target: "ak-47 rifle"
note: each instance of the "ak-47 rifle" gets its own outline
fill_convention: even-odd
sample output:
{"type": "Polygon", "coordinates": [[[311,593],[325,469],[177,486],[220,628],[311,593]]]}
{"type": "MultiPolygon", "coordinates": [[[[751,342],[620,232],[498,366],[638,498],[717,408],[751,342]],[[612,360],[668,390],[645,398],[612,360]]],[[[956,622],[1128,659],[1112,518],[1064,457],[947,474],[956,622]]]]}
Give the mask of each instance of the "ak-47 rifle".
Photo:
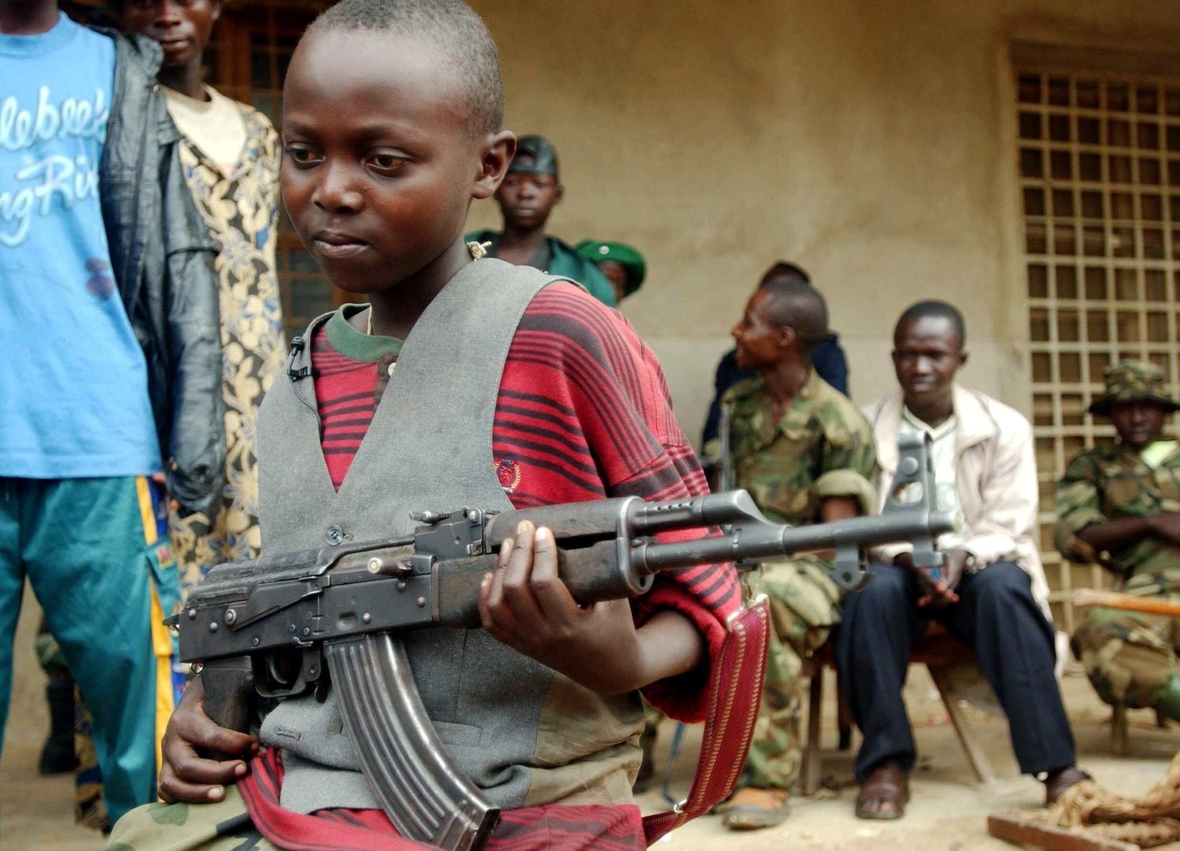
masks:
{"type": "Polygon", "coordinates": [[[902,437],[894,495],[909,487],[912,501],[891,498],[881,515],[802,527],[772,524],[743,490],[657,503],[630,497],[492,513],[469,507],[443,514],[425,511],[412,518],[422,524],[411,536],[381,541],[340,545],[216,566],[193,592],[184,611],[169,621],[179,626],[181,660],[201,663],[206,713],[220,725],[245,731],[254,694],[279,699],[312,691],[324,694],[330,675],[343,720],[357,750],[359,764],[382,807],[402,836],[456,851],[474,851],[482,846],[498,818],[498,809],[451,763],[420,700],[399,632],[428,626],[479,627],[478,600],[482,577],[494,568],[499,547],[525,519],[551,529],[558,544],[559,574],[579,604],[641,595],[650,589],[659,571],[711,563],[753,564],[809,551],[836,550],[833,579],[849,590],[866,580],[864,548],[890,542],[913,541],[918,565],[936,563],[935,539],[957,525],[953,514],[933,510],[934,481],[928,445],[920,438],[902,437]],[[721,533],[689,541],[659,543],[656,534],[688,528],[721,533]]]}

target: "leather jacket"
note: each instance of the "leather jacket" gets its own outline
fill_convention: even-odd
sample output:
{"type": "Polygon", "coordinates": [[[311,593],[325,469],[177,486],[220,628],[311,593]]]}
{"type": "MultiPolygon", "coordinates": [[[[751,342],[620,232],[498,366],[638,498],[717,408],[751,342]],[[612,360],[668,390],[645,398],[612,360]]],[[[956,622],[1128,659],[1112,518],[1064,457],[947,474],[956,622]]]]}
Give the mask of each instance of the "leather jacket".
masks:
{"type": "Polygon", "coordinates": [[[150,397],[170,496],[178,501],[183,515],[199,511],[215,518],[225,480],[224,413],[218,279],[213,267],[217,248],[194,203],[180,166],[177,133],[155,78],[163,56],[156,42],[141,36],[126,37],[109,30],[95,28],[116,42],[116,73],[109,120],[100,171],[100,197],[113,270],[130,323],[145,354],[150,397]]]}

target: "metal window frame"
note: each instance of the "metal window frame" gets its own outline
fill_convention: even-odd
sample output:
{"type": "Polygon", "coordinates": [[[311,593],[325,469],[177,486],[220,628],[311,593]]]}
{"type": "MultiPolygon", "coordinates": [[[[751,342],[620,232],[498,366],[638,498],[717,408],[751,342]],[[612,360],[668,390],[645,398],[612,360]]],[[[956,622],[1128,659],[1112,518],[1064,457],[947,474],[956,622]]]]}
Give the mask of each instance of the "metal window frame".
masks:
{"type": "Polygon", "coordinates": [[[1041,491],[1039,523],[1043,556],[1055,614],[1070,633],[1077,619],[1069,598],[1075,588],[1109,586],[1109,577],[1099,566],[1075,566],[1061,558],[1052,545],[1054,487],[1071,457],[1082,448],[1113,439],[1113,427],[1083,414],[1085,409],[1104,388],[1097,364],[1127,356],[1156,361],[1164,368],[1173,393],[1180,377],[1177,349],[1180,336],[1180,78],[1150,72],[1163,64],[1149,57],[1109,52],[1061,65],[1046,64],[1046,59],[1064,60],[1070,53],[1040,51],[1040,62],[1031,61],[1029,51],[1013,50],[1018,185],[1028,326],[1033,423],[1041,491]],[[1104,298],[1092,298],[1087,289],[1086,269],[1104,282],[1104,298]],[[1097,140],[1083,142],[1079,137],[1079,118],[1098,130],[1097,140]],[[1101,198],[1101,216],[1085,216],[1083,191],[1089,201],[1101,198]],[[1095,179],[1082,179],[1082,156],[1100,167],[1095,179]],[[1159,234],[1159,257],[1149,256],[1145,237],[1159,234]],[[1098,102],[1081,104],[1078,94],[1094,86],[1098,102]],[[1124,85],[1128,94],[1125,111],[1112,97],[1124,85]],[[1129,217],[1116,216],[1115,202],[1130,203],[1129,217]],[[1140,110],[1153,89],[1157,111],[1140,110]],[[1040,176],[1030,174],[1034,157],[1029,151],[1039,152],[1040,176]],[[1159,144],[1154,148],[1139,144],[1154,131],[1159,144]],[[1057,210],[1054,202],[1069,198],[1071,211],[1057,210]],[[1034,214],[1029,203],[1039,194],[1043,208],[1034,214]],[[1150,283],[1162,282],[1162,292],[1147,291],[1150,283]],[[1153,208],[1158,197],[1158,212],[1145,210],[1144,197],[1153,208]],[[1145,183],[1155,168],[1160,182],[1145,183]],[[1028,100],[1035,78],[1038,97],[1028,100]],[[1130,284],[1134,292],[1120,292],[1120,285],[1130,284]],[[1034,123],[1040,134],[1031,138],[1034,123]]]}

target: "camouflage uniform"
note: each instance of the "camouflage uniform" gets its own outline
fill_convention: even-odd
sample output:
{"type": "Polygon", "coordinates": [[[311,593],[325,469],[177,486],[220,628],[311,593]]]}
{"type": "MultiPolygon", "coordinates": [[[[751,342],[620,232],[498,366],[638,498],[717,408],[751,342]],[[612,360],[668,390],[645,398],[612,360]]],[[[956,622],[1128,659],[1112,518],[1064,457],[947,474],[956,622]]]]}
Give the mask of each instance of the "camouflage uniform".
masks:
{"type": "MultiPolygon", "coordinates": [[[[731,449],[737,486],[748,490],[762,511],[774,522],[803,525],[821,522],[821,502],[828,497],[856,497],[863,513],[872,514],[875,500],[871,482],[876,460],[870,427],[852,403],[813,372],[780,421],[771,421],[771,401],[760,375],[735,384],[724,396],[722,404],[730,409],[731,449]]],[[[839,622],[841,593],[828,574],[830,563],[811,555],[792,560],[765,564],[749,578],[750,592],[769,596],[774,625],[762,706],[741,783],[753,787],[789,789],[799,775],[802,760],[800,679],[803,661],[826,642],[833,626],[839,622]]],[[[706,454],[719,459],[719,440],[706,447],[706,454]]]]}
{"type": "MultiPolygon", "coordinates": [[[[1080,563],[1102,562],[1122,575],[1124,593],[1180,600],[1180,548],[1158,538],[1148,537],[1118,551],[1097,553],[1077,535],[1088,526],[1126,517],[1147,517],[1180,510],[1180,447],[1152,445],[1160,455],[1149,464],[1141,453],[1122,443],[1083,451],[1069,465],[1057,488],[1056,546],[1065,558],[1080,563]]],[[[1170,618],[1094,607],[1072,637],[1072,644],[1100,698],[1112,705],[1153,708],[1180,721],[1180,666],[1176,657],[1180,644],[1180,626],[1170,618]]],[[[1144,400],[1158,403],[1167,410],[1176,410],[1176,403],[1162,394],[1163,376],[1154,366],[1124,361],[1107,371],[1107,393],[1090,410],[1102,416],[1115,402],[1144,400]]]]}

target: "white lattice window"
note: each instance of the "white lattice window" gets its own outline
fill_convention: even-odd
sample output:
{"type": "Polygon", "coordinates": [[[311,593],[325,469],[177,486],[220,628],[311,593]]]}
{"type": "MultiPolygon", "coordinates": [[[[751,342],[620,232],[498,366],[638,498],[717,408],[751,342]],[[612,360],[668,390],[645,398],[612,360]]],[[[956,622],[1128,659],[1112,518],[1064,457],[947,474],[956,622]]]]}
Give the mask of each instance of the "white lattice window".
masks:
{"type": "Polygon", "coordinates": [[[1084,414],[1092,399],[1102,393],[1103,368],[1122,357],[1152,361],[1162,368],[1175,392],[1178,370],[1176,345],[1180,331],[1180,81],[1071,72],[1017,71],[1019,166],[1022,189],[1036,454],[1041,481],[1041,542],[1057,625],[1072,631],[1075,617],[1067,598],[1074,588],[1100,586],[1108,581],[1099,567],[1070,565],[1058,556],[1053,543],[1055,485],[1069,459],[1084,448],[1113,440],[1113,428],[1084,414]]]}

